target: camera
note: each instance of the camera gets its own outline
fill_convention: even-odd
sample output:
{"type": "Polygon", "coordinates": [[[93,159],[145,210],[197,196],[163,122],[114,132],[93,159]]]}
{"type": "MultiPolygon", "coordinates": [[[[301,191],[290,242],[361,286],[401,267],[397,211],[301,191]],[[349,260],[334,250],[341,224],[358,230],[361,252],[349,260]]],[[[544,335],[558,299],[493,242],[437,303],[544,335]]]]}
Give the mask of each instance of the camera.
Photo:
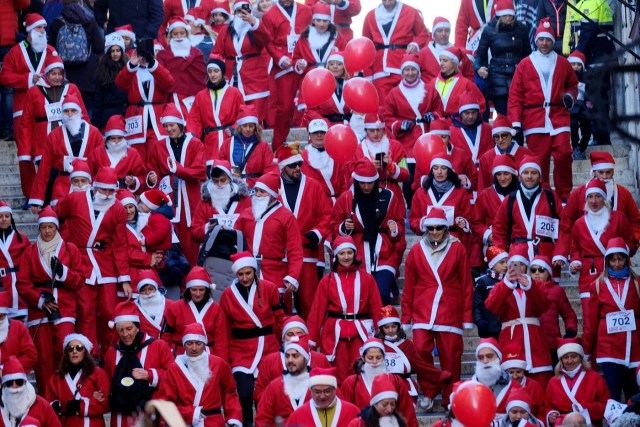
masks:
{"type": "Polygon", "coordinates": [[[251,6],[248,4],[242,4],[240,7],[240,8],[242,11],[246,11],[249,14],[251,14],[251,6]]]}
{"type": "MultiPolygon", "coordinates": [[[[49,311],[45,309],[44,311],[45,311],[47,319],[51,322],[61,319],[61,314],[59,310],[59,309],[49,312],[49,311]]],[[[47,292],[42,292],[41,295],[43,297],[43,301],[45,304],[50,303],[56,303],[56,301],[54,297],[51,293],[47,292]]]]}

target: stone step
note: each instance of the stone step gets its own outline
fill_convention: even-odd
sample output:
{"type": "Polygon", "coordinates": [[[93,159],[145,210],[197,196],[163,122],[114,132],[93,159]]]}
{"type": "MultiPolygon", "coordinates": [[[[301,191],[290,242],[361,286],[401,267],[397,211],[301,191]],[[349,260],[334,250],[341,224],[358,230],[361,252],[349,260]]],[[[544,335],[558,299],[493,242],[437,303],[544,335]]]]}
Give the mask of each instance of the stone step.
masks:
{"type": "Polygon", "coordinates": [[[16,224],[17,229],[22,232],[26,234],[31,241],[35,241],[36,238],[38,234],[38,226],[37,222],[28,222],[24,223],[16,224]]]}
{"type": "Polygon", "coordinates": [[[23,194],[21,186],[18,181],[18,183],[12,183],[6,184],[0,180],[0,197],[4,198],[7,197],[14,197],[18,196],[22,197],[23,194]]]}

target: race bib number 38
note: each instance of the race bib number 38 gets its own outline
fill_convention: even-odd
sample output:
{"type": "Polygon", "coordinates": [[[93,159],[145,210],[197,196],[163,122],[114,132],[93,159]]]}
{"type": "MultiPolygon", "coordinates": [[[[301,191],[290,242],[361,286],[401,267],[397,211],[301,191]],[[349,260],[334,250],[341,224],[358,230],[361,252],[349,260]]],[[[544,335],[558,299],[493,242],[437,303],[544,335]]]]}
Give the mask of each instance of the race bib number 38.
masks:
{"type": "Polygon", "coordinates": [[[541,215],[536,215],[536,227],[535,232],[538,237],[546,237],[554,239],[558,239],[559,227],[559,220],[554,218],[541,215]]]}
{"type": "Polygon", "coordinates": [[[633,310],[622,310],[624,311],[611,312],[606,314],[606,318],[607,332],[609,334],[632,331],[636,330],[635,316],[633,310]]]}

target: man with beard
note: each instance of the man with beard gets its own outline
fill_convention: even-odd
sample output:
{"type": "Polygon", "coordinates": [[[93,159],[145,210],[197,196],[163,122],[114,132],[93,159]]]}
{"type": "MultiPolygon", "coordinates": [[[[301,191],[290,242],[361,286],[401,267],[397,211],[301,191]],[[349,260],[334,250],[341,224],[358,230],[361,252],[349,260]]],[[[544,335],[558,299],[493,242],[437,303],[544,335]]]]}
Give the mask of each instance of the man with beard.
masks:
{"type": "Polygon", "coordinates": [[[224,425],[242,426],[242,414],[235,383],[228,363],[220,357],[212,355],[205,351],[207,343],[207,336],[201,324],[193,323],[185,327],[182,343],[185,349],[185,353],[176,357],[175,361],[167,370],[157,397],[175,403],[186,424],[196,426],[210,427],[224,425]]]}
{"type": "Polygon", "coordinates": [[[274,173],[269,173],[259,178],[255,185],[255,193],[252,197],[252,207],[244,211],[234,226],[246,236],[249,251],[258,261],[258,270],[260,277],[276,284],[284,301],[285,309],[288,313],[292,313],[293,292],[299,291],[299,280],[302,272],[303,260],[302,236],[296,218],[293,213],[278,200],[281,184],[280,176],[274,173]]]}
{"type": "Polygon", "coordinates": [[[140,320],[140,330],[146,334],[153,338],[159,338],[165,326],[166,321],[165,317],[172,304],[171,300],[166,299],[164,295],[158,290],[160,279],[155,270],[139,270],[135,277],[135,288],[138,294],[138,298],[134,301],[138,309],[140,320]]]}
{"type": "Polygon", "coordinates": [[[73,170],[73,161],[80,158],[86,162],[88,155],[105,142],[100,131],[82,118],[82,110],[80,106],[80,100],[73,95],[66,96],[62,105],[62,119],[63,125],[56,128],[47,136],[42,157],[35,180],[31,189],[29,202],[33,213],[39,212],[42,207],[49,204],[54,205],[62,198],[69,193],[69,175],[73,170]]]}
{"type": "Polygon", "coordinates": [[[92,191],[70,193],[57,204],[55,209],[57,214],[64,223],[65,237],[80,248],[83,262],[91,268],[84,285],[78,292],[78,331],[89,338],[96,346],[96,355],[102,356],[111,343],[111,332],[107,326],[108,322],[113,316],[113,311],[117,301],[117,284],[121,285],[127,297],[131,296],[132,292],[130,284],[128,253],[124,248],[128,246],[126,233],[127,215],[121,203],[114,198],[117,187],[117,175],[113,168],[101,168],[95,177],[92,191]]]}
{"type": "Polygon", "coordinates": [[[318,286],[318,276],[317,265],[320,260],[319,255],[320,243],[330,234],[330,223],[332,207],[325,195],[321,185],[313,179],[308,177],[301,172],[303,161],[299,147],[299,142],[292,142],[280,147],[276,153],[280,168],[283,192],[281,196],[282,203],[296,218],[303,248],[303,262],[297,298],[296,307],[302,318],[307,318],[318,286]],[[312,205],[314,209],[306,209],[312,205]]]}
{"type": "Polygon", "coordinates": [[[258,405],[256,413],[256,427],[272,427],[276,425],[276,418],[281,418],[282,422],[286,422],[290,415],[297,409],[311,399],[311,395],[309,391],[310,379],[309,375],[310,355],[308,336],[304,334],[294,336],[284,344],[285,373],[272,380],[264,391],[263,396],[258,405]]]}
{"type": "MultiPolygon", "coordinates": [[[[432,28],[431,29],[433,40],[428,42],[426,46],[421,49],[418,54],[422,81],[428,82],[437,76],[440,71],[440,61],[439,57],[443,50],[453,46],[450,41],[451,27],[450,21],[445,17],[439,16],[434,19],[432,28]]],[[[461,73],[468,79],[473,80],[474,76],[473,64],[465,55],[461,61],[461,73]]]]}
{"type": "Polygon", "coordinates": [[[35,12],[26,15],[24,24],[27,35],[26,40],[12,47],[3,59],[3,65],[0,71],[0,85],[14,89],[13,111],[14,125],[18,154],[19,167],[23,194],[28,200],[36,173],[32,160],[32,149],[30,140],[21,138],[23,132],[17,132],[22,126],[22,116],[25,98],[28,90],[44,77],[45,63],[49,55],[58,56],[55,48],[47,44],[46,31],[47,24],[44,18],[35,12]]]}
{"type": "Polygon", "coordinates": [[[9,319],[8,315],[12,310],[12,297],[10,293],[6,291],[0,291],[0,364],[4,364],[10,356],[16,356],[25,370],[29,372],[35,368],[37,360],[37,352],[35,346],[27,328],[24,323],[18,320],[9,319]]]}
{"type": "Polygon", "coordinates": [[[28,417],[37,421],[40,427],[63,427],[55,412],[49,403],[42,396],[37,396],[34,388],[29,382],[26,373],[19,360],[12,355],[3,365],[2,374],[2,401],[0,409],[4,423],[7,427],[20,425],[28,417]]]}

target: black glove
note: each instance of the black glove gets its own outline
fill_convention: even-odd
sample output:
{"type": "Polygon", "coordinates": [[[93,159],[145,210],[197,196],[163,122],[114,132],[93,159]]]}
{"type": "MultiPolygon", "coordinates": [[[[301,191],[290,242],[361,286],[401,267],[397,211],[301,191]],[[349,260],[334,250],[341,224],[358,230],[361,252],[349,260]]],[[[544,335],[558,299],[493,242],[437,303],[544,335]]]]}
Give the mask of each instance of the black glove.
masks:
{"type": "Polygon", "coordinates": [[[145,59],[147,62],[147,68],[150,69],[154,67],[155,63],[155,58],[151,55],[153,54],[148,54],[150,55],[145,55],[145,59]]]}
{"type": "Polygon", "coordinates": [[[574,99],[572,95],[567,93],[563,95],[562,102],[563,106],[568,110],[570,110],[574,105],[574,99]]]}
{"type": "Polygon", "coordinates": [[[43,297],[43,303],[47,304],[48,303],[56,303],[56,301],[54,297],[51,293],[46,291],[42,291],[41,294],[42,299],[43,297]]]}
{"type": "Polygon", "coordinates": [[[309,244],[305,246],[312,250],[316,250],[318,247],[320,241],[316,233],[312,231],[306,232],[303,236],[309,240],[309,244]]]}
{"type": "Polygon", "coordinates": [[[65,411],[66,415],[78,415],[80,411],[80,401],[78,400],[71,400],[67,402],[65,411]]]}
{"type": "Polygon", "coordinates": [[[64,270],[62,262],[55,256],[51,256],[50,266],[51,270],[54,277],[62,277],[64,270]]]}
{"type": "Polygon", "coordinates": [[[524,137],[523,133],[522,128],[518,126],[519,127],[514,126],[514,130],[516,131],[516,135],[512,138],[521,146],[525,145],[524,144],[524,137]]]}
{"type": "Polygon", "coordinates": [[[408,132],[412,130],[414,128],[415,124],[413,121],[409,120],[403,120],[400,127],[400,131],[403,132],[408,132]]]}
{"type": "Polygon", "coordinates": [[[57,400],[53,402],[52,401],[51,406],[52,408],[57,415],[61,415],[61,406],[60,401],[57,400]]]}
{"type": "Polygon", "coordinates": [[[435,118],[433,114],[430,112],[428,112],[423,115],[423,122],[428,124],[432,122],[435,118]]]}
{"type": "Polygon", "coordinates": [[[577,336],[577,332],[573,329],[569,328],[568,330],[567,328],[565,334],[563,338],[574,338],[577,336]]]}

